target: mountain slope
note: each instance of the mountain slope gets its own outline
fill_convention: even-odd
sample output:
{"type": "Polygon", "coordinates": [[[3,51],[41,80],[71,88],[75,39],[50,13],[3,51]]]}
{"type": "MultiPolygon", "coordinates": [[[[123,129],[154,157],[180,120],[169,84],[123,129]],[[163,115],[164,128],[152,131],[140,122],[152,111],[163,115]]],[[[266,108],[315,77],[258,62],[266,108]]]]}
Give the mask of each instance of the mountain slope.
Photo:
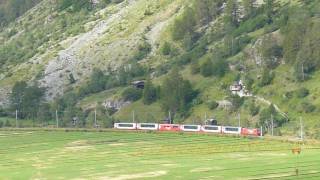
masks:
{"type": "MultiPolygon", "coordinates": [[[[0,79],[0,105],[7,107],[12,104],[9,99],[11,89],[17,81],[27,81],[30,86],[34,85],[45,88],[45,95],[41,103],[49,103],[51,109],[72,112],[68,115],[61,113],[66,121],[71,117],[78,116],[78,111],[84,113],[84,121],[89,123],[93,110],[103,105],[117,103],[124,107],[115,112],[100,112],[109,121],[131,121],[133,112],[139,121],[160,121],[168,116],[169,110],[173,114],[175,122],[204,123],[206,118],[216,117],[220,124],[237,125],[239,117],[242,125],[254,127],[264,126],[266,130],[270,129],[271,115],[275,118],[277,134],[295,134],[300,115],[304,119],[310,135],[317,137],[319,107],[317,81],[319,77],[319,69],[317,39],[317,28],[319,24],[319,10],[317,1],[239,1],[220,0],[208,1],[158,0],[154,1],[140,0],[128,0],[117,2],[92,4],[93,9],[81,8],[76,12],[72,6],[62,10],[57,8],[57,1],[44,0],[17,20],[4,28],[0,33],[0,60],[1,64],[0,79]],[[164,88],[172,71],[179,71],[183,79],[189,81],[181,85],[185,88],[192,87],[189,94],[182,91],[178,96],[182,96],[177,106],[168,110],[166,106],[164,88]],[[138,97],[143,92],[130,89],[132,81],[151,79],[156,96],[151,103],[146,103],[144,98],[138,97]],[[242,98],[232,95],[229,87],[241,79],[251,96],[242,98]]],[[[172,95],[175,88],[173,84],[172,95]]]]}

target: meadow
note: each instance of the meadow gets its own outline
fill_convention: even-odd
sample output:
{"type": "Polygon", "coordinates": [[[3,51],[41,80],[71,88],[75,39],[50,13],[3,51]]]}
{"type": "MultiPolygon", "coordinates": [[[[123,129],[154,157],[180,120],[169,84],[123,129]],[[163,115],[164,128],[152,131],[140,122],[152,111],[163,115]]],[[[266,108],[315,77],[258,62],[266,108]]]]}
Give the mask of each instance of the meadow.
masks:
{"type": "Polygon", "coordinates": [[[230,137],[201,134],[177,133],[131,132],[106,131],[102,132],[89,132],[65,130],[57,131],[34,131],[30,130],[19,131],[0,131],[0,179],[112,179],[116,180],[135,179],[280,179],[320,179],[320,145],[314,144],[302,144],[263,138],[230,137]],[[302,148],[301,155],[291,153],[293,148],[302,148]]]}

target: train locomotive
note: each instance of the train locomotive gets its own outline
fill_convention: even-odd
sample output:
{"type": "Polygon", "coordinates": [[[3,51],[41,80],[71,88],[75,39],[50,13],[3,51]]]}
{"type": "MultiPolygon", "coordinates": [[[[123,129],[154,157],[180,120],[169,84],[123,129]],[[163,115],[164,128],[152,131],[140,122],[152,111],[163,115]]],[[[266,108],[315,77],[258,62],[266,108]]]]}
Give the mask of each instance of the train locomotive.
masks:
{"type": "Polygon", "coordinates": [[[168,124],[146,123],[115,123],[114,126],[115,129],[124,130],[142,130],[161,131],[182,132],[195,132],[225,134],[229,134],[247,136],[261,136],[261,132],[260,129],[252,128],[237,127],[227,126],[205,125],[194,125],[172,124],[168,124]]]}

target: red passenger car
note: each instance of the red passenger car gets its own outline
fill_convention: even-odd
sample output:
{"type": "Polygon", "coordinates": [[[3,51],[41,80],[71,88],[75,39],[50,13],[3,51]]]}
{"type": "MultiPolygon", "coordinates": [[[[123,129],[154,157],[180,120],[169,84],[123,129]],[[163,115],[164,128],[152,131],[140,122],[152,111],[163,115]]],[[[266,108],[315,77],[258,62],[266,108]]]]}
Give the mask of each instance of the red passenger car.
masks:
{"type": "Polygon", "coordinates": [[[159,124],[159,130],[162,131],[180,131],[181,130],[180,125],[176,124],[159,124]]]}
{"type": "Polygon", "coordinates": [[[242,128],[241,131],[241,135],[250,136],[260,136],[261,133],[259,129],[252,129],[246,128],[242,128]]]}

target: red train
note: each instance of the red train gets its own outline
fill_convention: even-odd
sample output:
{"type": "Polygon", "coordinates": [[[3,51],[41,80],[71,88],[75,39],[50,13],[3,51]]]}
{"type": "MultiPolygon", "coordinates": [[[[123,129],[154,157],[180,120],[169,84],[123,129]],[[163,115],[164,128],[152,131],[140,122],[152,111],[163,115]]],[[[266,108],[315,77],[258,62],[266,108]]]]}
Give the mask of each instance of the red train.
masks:
{"type": "Polygon", "coordinates": [[[260,129],[255,129],[239,127],[225,126],[203,125],[191,125],[171,124],[167,124],[147,123],[115,123],[114,126],[115,129],[130,130],[147,130],[160,131],[185,132],[199,132],[210,133],[231,134],[247,136],[260,136],[262,135],[260,129]]]}

